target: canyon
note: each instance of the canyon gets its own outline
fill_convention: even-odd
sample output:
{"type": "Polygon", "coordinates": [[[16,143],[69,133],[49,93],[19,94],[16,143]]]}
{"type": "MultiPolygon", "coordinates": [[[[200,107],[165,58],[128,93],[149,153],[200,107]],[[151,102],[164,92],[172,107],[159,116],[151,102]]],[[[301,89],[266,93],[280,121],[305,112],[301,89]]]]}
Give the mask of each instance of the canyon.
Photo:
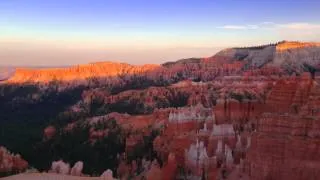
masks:
{"type": "Polygon", "coordinates": [[[0,126],[6,136],[3,146],[21,155],[14,156],[4,148],[0,148],[0,169],[8,175],[24,172],[32,167],[43,173],[27,173],[14,176],[21,179],[40,174],[44,177],[53,176],[71,178],[77,176],[86,179],[94,178],[117,179],[140,179],[155,180],[188,179],[192,180],[239,179],[247,180],[320,179],[320,162],[319,158],[320,126],[319,122],[320,114],[320,43],[310,43],[282,41],[278,43],[253,47],[243,47],[226,49],[209,58],[192,58],[156,65],[135,66],[122,63],[103,62],[58,69],[16,69],[14,74],[0,84],[0,107],[8,111],[0,115],[0,126]],[[6,127],[16,127],[22,122],[27,127],[37,127],[32,133],[24,129],[9,131],[6,127]],[[16,162],[8,166],[8,160],[16,162]],[[17,145],[9,140],[15,138],[17,145]],[[20,145],[22,141],[27,142],[25,146],[20,145]]]}

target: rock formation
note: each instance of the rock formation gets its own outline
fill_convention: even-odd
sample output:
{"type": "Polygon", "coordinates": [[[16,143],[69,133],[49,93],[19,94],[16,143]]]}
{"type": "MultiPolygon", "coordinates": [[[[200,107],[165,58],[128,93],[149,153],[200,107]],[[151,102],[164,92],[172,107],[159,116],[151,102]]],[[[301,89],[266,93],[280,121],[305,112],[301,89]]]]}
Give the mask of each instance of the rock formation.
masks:
{"type": "Polygon", "coordinates": [[[64,162],[61,160],[57,161],[52,162],[51,168],[51,172],[55,172],[54,173],[66,175],[70,173],[70,166],[69,164],[64,162]]]}
{"type": "Polygon", "coordinates": [[[192,175],[195,176],[201,177],[203,172],[208,173],[208,169],[211,168],[216,168],[211,166],[216,164],[216,159],[213,157],[209,157],[207,153],[207,150],[204,144],[204,142],[200,141],[200,142],[197,140],[196,144],[191,144],[189,149],[185,150],[185,156],[186,158],[185,167],[187,171],[191,171],[192,175]]]}
{"type": "Polygon", "coordinates": [[[319,130],[320,125],[317,120],[311,118],[307,118],[285,115],[282,116],[269,114],[271,115],[264,115],[259,121],[257,127],[257,133],[253,135],[251,147],[248,156],[248,173],[252,179],[266,179],[270,178],[275,179],[318,179],[320,176],[319,169],[320,165],[317,151],[319,148],[320,137],[319,130]]]}
{"type": "Polygon", "coordinates": [[[81,176],[82,174],[83,167],[84,165],[82,161],[78,161],[78,163],[77,161],[71,169],[70,174],[74,176],[81,176]]]}
{"type": "Polygon", "coordinates": [[[113,178],[113,174],[112,170],[109,169],[105,171],[100,177],[101,177],[105,180],[116,180],[113,178]]]}
{"type": "Polygon", "coordinates": [[[320,125],[317,113],[312,113],[318,111],[318,106],[312,106],[315,101],[319,102],[318,98],[320,94],[316,82],[308,81],[308,75],[286,81],[281,81],[276,84],[267,100],[268,109],[265,110],[269,113],[264,113],[258,120],[256,124],[256,130],[251,139],[251,146],[247,155],[245,170],[252,179],[311,179],[316,179],[320,178],[319,168],[320,166],[318,154],[320,138],[320,125]],[[302,95],[299,88],[303,87],[305,91],[302,95]],[[300,101],[301,96],[305,98],[300,101]],[[272,105],[276,107],[270,109],[272,105]]]}
{"type": "Polygon", "coordinates": [[[24,160],[23,160],[19,154],[15,155],[9,152],[6,148],[1,146],[0,149],[0,173],[16,173],[21,172],[27,169],[28,167],[28,162],[24,160]]]}

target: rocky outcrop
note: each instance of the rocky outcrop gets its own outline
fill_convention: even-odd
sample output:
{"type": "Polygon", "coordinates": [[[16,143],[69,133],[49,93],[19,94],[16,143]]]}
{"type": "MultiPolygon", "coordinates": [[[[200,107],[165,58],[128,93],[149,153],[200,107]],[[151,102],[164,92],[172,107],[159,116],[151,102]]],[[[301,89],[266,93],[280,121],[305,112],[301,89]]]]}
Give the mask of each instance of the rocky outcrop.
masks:
{"type": "Polygon", "coordinates": [[[209,168],[215,168],[216,160],[216,158],[214,157],[209,157],[207,153],[207,150],[205,146],[203,141],[200,141],[200,143],[197,139],[197,141],[195,144],[191,144],[190,147],[190,148],[185,150],[185,157],[186,161],[185,163],[185,167],[187,171],[191,171],[194,176],[196,176],[201,177],[203,173],[207,173],[209,168]]]}
{"type": "Polygon", "coordinates": [[[68,163],[66,163],[61,160],[57,161],[52,162],[50,173],[51,172],[59,174],[68,175],[70,172],[70,164],[68,163]]]}
{"type": "Polygon", "coordinates": [[[71,169],[70,164],[65,162],[61,160],[57,161],[53,161],[51,165],[51,170],[50,168],[49,173],[53,173],[65,175],[80,176],[84,176],[83,172],[82,172],[84,167],[84,163],[81,161],[76,162],[72,168],[71,169]]]}
{"type": "Polygon", "coordinates": [[[82,161],[78,161],[78,163],[77,161],[71,169],[70,174],[74,176],[82,176],[82,172],[84,164],[82,161]]]}
{"type": "Polygon", "coordinates": [[[23,171],[27,169],[28,167],[28,162],[23,159],[22,159],[20,155],[15,155],[9,152],[6,148],[1,146],[0,149],[0,173],[18,173],[23,171]]]}

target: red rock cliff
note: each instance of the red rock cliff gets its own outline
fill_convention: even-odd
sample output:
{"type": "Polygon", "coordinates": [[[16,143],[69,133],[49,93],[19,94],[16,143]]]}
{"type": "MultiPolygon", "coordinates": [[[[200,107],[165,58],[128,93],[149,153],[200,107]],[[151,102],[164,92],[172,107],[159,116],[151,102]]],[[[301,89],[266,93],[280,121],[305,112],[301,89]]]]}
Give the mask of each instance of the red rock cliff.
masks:
{"type": "Polygon", "coordinates": [[[267,101],[267,111],[270,113],[264,113],[258,120],[256,124],[256,131],[252,137],[251,146],[247,155],[246,164],[245,169],[251,179],[258,180],[265,180],[270,179],[277,180],[288,179],[292,180],[311,179],[320,179],[320,130],[319,111],[320,93],[318,83],[310,81],[310,76],[304,74],[299,78],[278,82],[273,89],[267,101]],[[304,89],[303,93],[300,89],[304,89]]]}
{"type": "Polygon", "coordinates": [[[80,79],[78,80],[94,77],[103,77],[114,76],[124,74],[128,74],[143,73],[150,70],[153,70],[159,67],[159,65],[151,65],[135,66],[124,63],[106,62],[101,63],[95,63],[84,65],[80,65],[67,68],[62,68],[40,69],[30,69],[18,68],[15,73],[7,82],[17,83],[28,82],[28,81],[33,82],[48,82],[54,80],[68,81],[75,80],[80,79]]]}

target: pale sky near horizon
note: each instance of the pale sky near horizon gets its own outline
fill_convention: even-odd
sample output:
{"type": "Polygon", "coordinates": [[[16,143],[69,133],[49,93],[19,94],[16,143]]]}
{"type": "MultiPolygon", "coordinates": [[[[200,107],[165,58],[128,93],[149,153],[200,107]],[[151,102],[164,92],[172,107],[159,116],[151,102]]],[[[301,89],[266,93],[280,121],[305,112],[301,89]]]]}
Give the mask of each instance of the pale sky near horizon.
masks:
{"type": "Polygon", "coordinates": [[[189,57],[204,57],[211,56],[224,47],[245,46],[277,42],[283,40],[320,41],[320,1],[314,0],[267,0],[263,1],[243,0],[153,0],[68,0],[0,0],[0,65],[27,66],[60,66],[101,61],[114,61],[138,64],[153,63],[157,64],[189,57]]]}

